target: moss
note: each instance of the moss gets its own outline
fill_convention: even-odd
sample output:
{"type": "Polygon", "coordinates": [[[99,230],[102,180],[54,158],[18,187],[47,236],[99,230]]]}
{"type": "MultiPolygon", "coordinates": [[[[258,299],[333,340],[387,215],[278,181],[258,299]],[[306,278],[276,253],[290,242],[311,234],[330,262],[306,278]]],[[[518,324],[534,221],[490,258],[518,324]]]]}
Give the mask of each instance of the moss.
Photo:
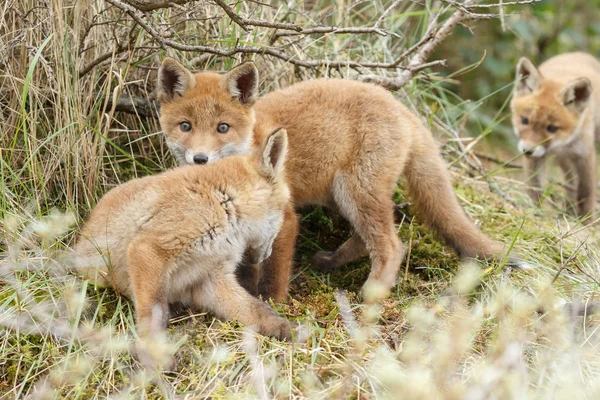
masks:
{"type": "MultiPolygon", "coordinates": [[[[399,237],[407,250],[410,242],[410,273],[417,273],[423,278],[429,280],[447,278],[449,273],[454,272],[459,261],[452,251],[448,248],[434,235],[421,228],[416,217],[407,209],[403,209],[406,215],[400,226],[399,237]]],[[[351,234],[351,229],[348,223],[341,217],[321,207],[316,207],[304,211],[302,215],[301,230],[301,237],[297,245],[297,258],[302,268],[310,268],[310,259],[316,251],[324,249],[332,251],[341,245],[351,234]]],[[[311,276],[299,278],[300,282],[294,287],[294,294],[299,294],[303,291],[313,292],[329,286],[338,287],[358,293],[366,280],[370,271],[370,264],[368,258],[342,267],[322,276],[321,281],[311,276]]],[[[403,185],[401,182],[394,194],[393,198],[396,203],[404,203],[407,199],[403,185]]],[[[316,270],[311,273],[320,275],[316,270]]]]}

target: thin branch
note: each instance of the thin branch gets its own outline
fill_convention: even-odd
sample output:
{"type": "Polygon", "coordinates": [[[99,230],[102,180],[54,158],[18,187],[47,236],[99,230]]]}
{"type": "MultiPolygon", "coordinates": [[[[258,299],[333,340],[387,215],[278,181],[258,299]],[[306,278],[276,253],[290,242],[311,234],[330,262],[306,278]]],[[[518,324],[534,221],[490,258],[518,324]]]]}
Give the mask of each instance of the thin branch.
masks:
{"type": "Polygon", "coordinates": [[[383,36],[392,35],[397,37],[401,36],[391,32],[375,27],[358,27],[340,28],[332,26],[320,26],[309,28],[305,28],[296,24],[281,22],[274,22],[270,21],[245,18],[235,13],[232,8],[228,6],[226,2],[222,0],[213,0],[217,5],[222,8],[231,19],[245,31],[249,30],[248,26],[255,26],[288,30],[287,32],[276,32],[270,44],[275,42],[279,37],[290,36],[331,33],[338,34],[367,34],[374,33],[383,36]]]}
{"type": "Polygon", "coordinates": [[[322,26],[320,27],[308,28],[297,31],[277,32],[274,36],[276,38],[288,36],[292,36],[316,34],[334,33],[335,34],[367,34],[374,33],[381,36],[391,35],[400,38],[401,36],[393,32],[375,27],[352,27],[340,28],[332,26],[322,26]]]}
{"type": "Polygon", "coordinates": [[[242,17],[235,13],[231,7],[223,0],[213,0],[218,6],[222,8],[229,17],[244,30],[249,31],[248,26],[255,26],[272,28],[281,29],[288,29],[296,31],[302,31],[302,27],[298,25],[290,23],[278,22],[272,22],[264,20],[249,19],[242,17]]]}
{"type": "Polygon", "coordinates": [[[117,47],[112,50],[101,55],[87,64],[78,71],[78,78],[82,78],[95,68],[97,66],[110,58],[114,57],[128,50],[135,36],[131,35],[129,41],[124,40],[119,43],[117,41],[117,47]]]}
{"type": "Polygon", "coordinates": [[[560,275],[576,257],[581,251],[584,245],[587,244],[583,240],[575,249],[571,255],[564,261],[562,265],[555,274],[551,282],[553,285],[560,275]]]}
{"type": "Polygon", "coordinates": [[[124,0],[126,3],[135,8],[142,11],[152,11],[164,8],[172,7],[170,6],[174,5],[181,5],[189,3],[196,0],[124,0]]]}
{"type": "Polygon", "coordinates": [[[448,37],[460,23],[473,17],[464,9],[473,4],[475,0],[466,0],[442,25],[434,34],[432,38],[427,40],[416,54],[413,56],[408,64],[408,68],[403,71],[396,77],[383,77],[376,75],[366,75],[358,77],[361,81],[374,83],[385,87],[390,90],[398,90],[409,82],[414,76],[416,71],[424,68],[415,69],[415,67],[423,66],[428,57],[432,54],[436,47],[448,37]]]}
{"type": "Polygon", "coordinates": [[[398,5],[402,0],[395,0],[379,17],[374,26],[374,27],[378,27],[392,9],[398,5]]]}
{"type": "Polygon", "coordinates": [[[224,1],[220,0],[214,0],[214,2],[222,8],[232,21],[233,21],[245,31],[247,32],[249,30],[244,20],[235,13],[224,1]]]}
{"type": "MultiPolygon", "coordinates": [[[[499,7],[500,4],[497,3],[493,4],[469,4],[469,5],[458,3],[452,0],[441,0],[448,4],[455,5],[453,6],[461,5],[465,9],[470,10],[468,9],[487,8],[492,8],[499,7]]],[[[502,6],[522,5],[533,4],[543,1],[541,0],[517,0],[519,1],[507,2],[502,2],[502,6]]]]}
{"type": "MultiPolygon", "coordinates": [[[[288,54],[279,48],[270,46],[236,45],[229,49],[224,49],[201,45],[191,45],[179,42],[163,34],[154,25],[150,17],[142,12],[167,7],[173,4],[184,4],[192,0],[105,0],[109,3],[125,12],[136,22],[163,48],[170,48],[186,52],[195,52],[225,57],[229,57],[239,54],[260,54],[274,57],[299,67],[312,68],[322,67],[335,68],[352,68],[360,72],[360,68],[395,69],[402,71],[395,77],[384,77],[376,75],[362,75],[357,78],[362,81],[375,83],[392,90],[397,90],[407,84],[419,71],[434,66],[445,65],[445,60],[427,61],[437,46],[453,33],[455,28],[466,21],[495,18],[497,14],[482,14],[471,11],[476,9],[536,3],[540,0],[526,0],[480,5],[477,0],[466,0],[461,3],[454,0],[441,0],[449,5],[433,16],[424,36],[416,43],[391,62],[315,59],[303,60],[288,54]],[[437,19],[452,7],[456,9],[440,26],[437,19]],[[406,65],[401,65],[409,56],[411,57],[406,65]]],[[[318,26],[306,28],[292,23],[245,18],[236,13],[226,0],[213,0],[227,15],[232,21],[246,31],[255,26],[275,29],[271,40],[271,44],[280,37],[330,33],[337,34],[357,34],[398,35],[378,27],[381,19],[372,27],[348,27],[318,26]]]]}
{"type": "MultiPolygon", "coordinates": [[[[142,97],[134,96],[127,94],[121,94],[118,98],[115,107],[115,111],[118,111],[150,118],[158,118],[160,109],[159,104],[154,101],[142,97]]],[[[113,101],[112,96],[108,96],[106,103],[106,109],[112,109],[113,105],[113,101]]]]}
{"type": "Polygon", "coordinates": [[[145,21],[141,12],[133,7],[118,0],[105,0],[116,7],[121,9],[128,13],[142,28],[164,48],[169,47],[180,51],[208,53],[225,57],[230,57],[236,54],[257,54],[273,56],[297,66],[308,68],[314,68],[322,66],[326,66],[332,68],[381,68],[386,69],[399,68],[405,70],[409,70],[414,73],[424,68],[434,65],[443,65],[443,60],[436,61],[429,64],[425,67],[419,65],[404,67],[400,67],[393,63],[369,62],[321,60],[316,59],[308,60],[301,60],[293,57],[275,48],[266,46],[237,46],[228,50],[220,49],[202,45],[186,45],[164,37],[145,21]]]}

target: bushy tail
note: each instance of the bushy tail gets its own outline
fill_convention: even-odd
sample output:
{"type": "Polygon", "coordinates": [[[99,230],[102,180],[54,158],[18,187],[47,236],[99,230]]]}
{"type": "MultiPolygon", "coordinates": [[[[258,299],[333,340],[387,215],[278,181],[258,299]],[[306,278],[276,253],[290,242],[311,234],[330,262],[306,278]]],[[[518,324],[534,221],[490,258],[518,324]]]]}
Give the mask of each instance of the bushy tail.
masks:
{"type": "Polygon", "coordinates": [[[446,166],[440,155],[436,144],[430,132],[423,127],[415,139],[414,148],[406,165],[405,174],[408,183],[409,195],[416,208],[418,217],[445,240],[461,257],[494,258],[502,255],[503,246],[489,238],[476,228],[457,201],[446,166]]]}

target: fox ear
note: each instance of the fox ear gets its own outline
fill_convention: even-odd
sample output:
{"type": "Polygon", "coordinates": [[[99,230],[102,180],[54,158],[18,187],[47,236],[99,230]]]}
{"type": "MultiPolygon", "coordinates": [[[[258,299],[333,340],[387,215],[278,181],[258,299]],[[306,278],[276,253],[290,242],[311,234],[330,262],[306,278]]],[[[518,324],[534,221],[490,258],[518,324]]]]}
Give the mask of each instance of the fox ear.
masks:
{"type": "Polygon", "coordinates": [[[195,80],[191,72],[178,62],[171,58],[165,58],[162,63],[158,71],[157,94],[158,101],[162,103],[171,101],[176,96],[183,96],[184,93],[195,86],[195,80]]]}
{"type": "Polygon", "coordinates": [[[258,71],[253,62],[249,61],[241,64],[235,67],[224,76],[223,85],[223,89],[229,93],[231,97],[239,100],[243,104],[251,106],[255,101],[258,95],[258,86],[259,78],[258,71]]]}
{"type": "Polygon", "coordinates": [[[282,128],[279,128],[272,133],[271,133],[265,142],[262,152],[262,156],[261,160],[263,169],[269,177],[274,178],[283,171],[284,166],[287,154],[288,146],[287,134],[286,130],[282,128]]]}
{"type": "Polygon", "coordinates": [[[573,108],[580,113],[584,111],[588,104],[592,93],[592,88],[591,83],[588,78],[582,77],[569,82],[561,91],[559,95],[564,105],[569,108],[573,108]]]}
{"type": "Polygon", "coordinates": [[[523,94],[529,94],[540,88],[541,84],[541,75],[537,69],[530,60],[523,56],[519,61],[516,68],[516,94],[520,95],[523,94]]]}

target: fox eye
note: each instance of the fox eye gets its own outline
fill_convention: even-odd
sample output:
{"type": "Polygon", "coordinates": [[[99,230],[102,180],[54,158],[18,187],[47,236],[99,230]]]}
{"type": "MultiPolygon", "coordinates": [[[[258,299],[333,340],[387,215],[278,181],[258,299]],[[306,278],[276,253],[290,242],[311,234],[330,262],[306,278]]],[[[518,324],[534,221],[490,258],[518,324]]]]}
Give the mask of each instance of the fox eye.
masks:
{"type": "Polygon", "coordinates": [[[224,134],[228,132],[230,128],[230,127],[228,124],[224,123],[220,123],[217,127],[217,132],[221,134],[224,134]]]}
{"type": "Polygon", "coordinates": [[[523,125],[527,125],[529,122],[528,118],[526,117],[521,117],[521,122],[523,125]]]}
{"type": "Polygon", "coordinates": [[[180,130],[183,132],[190,132],[192,128],[192,125],[188,122],[184,122],[186,121],[182,122],[181,122],[179,126],[180,126],[180,130]]]}
{"type": "Polygon", "coordinates": [[[547,130],[549,133],[553,133],[557,132],[558,128],[556,125],[549,125],[548,127],[547,125],[547,130]]]}

